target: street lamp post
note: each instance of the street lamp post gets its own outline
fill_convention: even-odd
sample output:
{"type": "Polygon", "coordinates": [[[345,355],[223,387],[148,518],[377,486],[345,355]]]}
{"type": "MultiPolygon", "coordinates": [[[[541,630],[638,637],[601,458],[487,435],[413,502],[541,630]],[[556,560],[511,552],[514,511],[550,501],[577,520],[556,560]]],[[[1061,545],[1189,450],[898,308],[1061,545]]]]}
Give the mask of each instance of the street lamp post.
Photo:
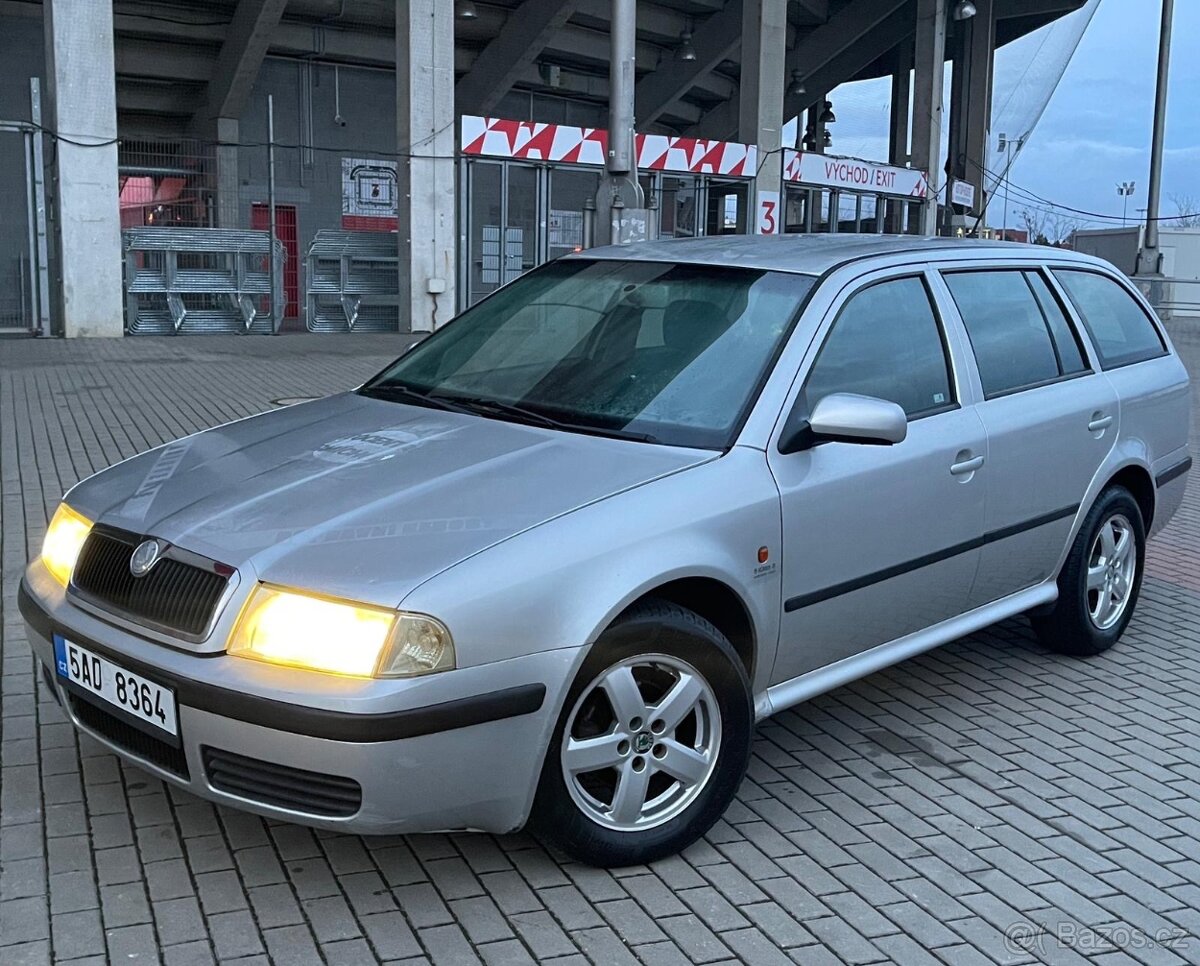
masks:
{"type": "Polygon", "coordinates": [[[1018,154],[1023,145],[1027,135],[1022,135],[1015,139],[1012,139],[1002,132],[999,136],[998,150],[1004,153],[1005,159],[1005,165],[1003,175],[1005,190],[1005,199],[1003,225],[1005,239],[1007,241],[1009,205],[1009,172],[1012,164],[1011,155],[1014,146],[1018,154]]]}
{"type": "Polygon", "coordinates": [[[1159,248],[1159,217],[1165,133],[1174,0],[1162,0],[1157,82],[1151,152],[1151,160],[1148,190],[1148,207],[1144,241],[1139,254],[1136,275],[1157,275],[1161,273],[1161,254],[1159,248]]]}
{"type": "Polygon", "coordinates": [[[1127,223],[1127,209],[1129,197],[1134,193],[1136,185],[1135,182],[1122,182],[1117,184],[1117,194],[1123,198],[1123,208],[1122,221],[1124,227],[1127,223]]]}

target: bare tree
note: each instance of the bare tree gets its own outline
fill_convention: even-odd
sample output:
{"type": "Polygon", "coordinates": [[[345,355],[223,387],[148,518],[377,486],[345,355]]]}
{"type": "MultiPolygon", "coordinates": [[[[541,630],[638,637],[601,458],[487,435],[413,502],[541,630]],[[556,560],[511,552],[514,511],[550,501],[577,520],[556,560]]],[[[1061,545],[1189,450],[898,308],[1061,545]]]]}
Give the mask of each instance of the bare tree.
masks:
{"type": "Polygon", "coordinates": [[[1048,215],[1044,210],[1026,208],[1021,211],[1020,217],[1027,233],[1029,242],[1037,244],[1047,245],[1051,243],[1046,234],[1048,215]]]}
{"type": "Polygon", "coordinates": [[[1049,210],[1028,208],[1021,211],[1021,219],[1031,243],[1049,246],[1061,246],[1071,241],[1073,235],[1081,226],[1080,222],[1069,214],[1049,210]]]}
{"type": "Polygon", "coordinates": [[[1050,244],[1059,247],[1066,245],[1073,245],[1073,236],[1082,226],[1079,220],[1067,213],[1056,213],[1048,217],[1046,234],[1050,244]]]}
{"type": "Polygon", "coordinates": [[[1174,206],[1177,217],[1170,219],[1173,225],[1184,228],[1200,228],[1200,201],[1194,195],[1179,193],[1175,193],[1169,197],[1174,206]]]}

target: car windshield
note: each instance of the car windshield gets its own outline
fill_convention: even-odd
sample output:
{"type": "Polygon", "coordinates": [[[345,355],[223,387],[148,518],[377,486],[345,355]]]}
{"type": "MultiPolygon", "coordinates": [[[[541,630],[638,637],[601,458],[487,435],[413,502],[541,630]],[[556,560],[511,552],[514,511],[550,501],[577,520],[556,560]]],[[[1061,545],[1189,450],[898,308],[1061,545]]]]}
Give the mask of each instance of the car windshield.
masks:
{"type": "Polygon", "coordinates": [[[363,394],[415,404],[470,411],[490,417],[683,446],[722,448],[730,445],[815,281],[811,276],[706,265],[573,258],[550,264],[507,285],[419,344],[360,390],[363,394]]]}

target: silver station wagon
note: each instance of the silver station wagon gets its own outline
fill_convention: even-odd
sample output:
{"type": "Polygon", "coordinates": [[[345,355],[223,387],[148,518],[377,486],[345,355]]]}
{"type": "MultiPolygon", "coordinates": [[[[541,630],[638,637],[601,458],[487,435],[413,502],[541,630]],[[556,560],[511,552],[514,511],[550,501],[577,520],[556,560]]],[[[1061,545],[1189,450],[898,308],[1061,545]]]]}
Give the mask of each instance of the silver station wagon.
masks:
{"type": "Polygon", "coordinates": [[[1189,467],[1187,375],[1163,328],[1134,288],[1107,263],[1052,249],[930,239],[824,236],[703,238],[588,251],[529,273],[468,310],[357,390],[235,422],[155,449],[96,474],[67,493],[21,586],[20,605],[45,680],[76,727],[149,772],[215,802],[326,828],[377,834],[470,828],[505,833],[529,823],[578,859],[608,866],[646,861],[678,850],[702,835],[729,805],[747,766],[755,720],[1002,619],[1027,613],[1044,646],[1067,655],[1095,655],[1116,643],[1137,605],[1146,541],[1180,506],[1189,467]]]}

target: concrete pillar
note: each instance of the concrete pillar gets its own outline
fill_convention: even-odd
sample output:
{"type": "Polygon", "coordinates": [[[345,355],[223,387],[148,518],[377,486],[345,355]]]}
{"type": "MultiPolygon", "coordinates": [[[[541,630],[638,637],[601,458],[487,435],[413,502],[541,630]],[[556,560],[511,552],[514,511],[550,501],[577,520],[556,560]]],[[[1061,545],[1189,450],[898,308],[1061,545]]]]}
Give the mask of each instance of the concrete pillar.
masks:
{"type": "MultiPolygon", "coordinates": [[[[891,83],[891,93],[889,135],[889,163],[898,166],[907,166],[910,158],[909,141],[910,119],[910,106],[913,59],[913,48],[911,44],[906,44],[898,48],[891,83]]],[[[904,232],[907,203],[896,199],[888,199],[887,204],[886,231],[897,234],[904,232]]]]}
{"type": "Polygon", "coordinates": [[[44,5],[48,114],[46,125],[60,136],[51,146],[55,160],[53,188],[55,241],[60,289],[54,294],[64,336],[121,336],[123,332],[123,305],[120,228],[112,0],[46,0],[44,5]]]}
{"type": "Polygon", "coordinates": [[[215,189],[215,198],[211,208],[214,227],[227,228],[244,228],[249,226],[248,215],[244,217],[241,212],[240,199],[239,151],[240,123],[236,117],[215,117],[194,117],[189,133],[211,151],[213,166],[213,177],[212,184],[215,189]]]}
{"type": "Polygon", "coordinates": [[[970,27],[967,21],[950,24],[949,43],[952,67],[949,108],[946,116],[947,134],[947,154],[943,170],[946,178],[946,200],[941,212],[941,229],[943,234],[952,235],[956,224],[962,223],[957,218],[959,212],[950,195],[952,183],[965,179],[966,167],[965,120],[967,108],[967,81],[971,71],[971,53],[968,40],[970,27]]]}
{"type": "Polygon", "coordinates": [[[430,331],[449,320],[455,312],[455,240],[456,234],[454,68],[454,5],[443,0],[400,0],[396,5],[396,40],[398,192],[398,238],[400,265],[401,317],[407,312],[412,331],[430,331]]]}
{"type": "Polygon", "coordinates": [[[929,193],[920,218],[920,235],[937,235],[938,195],[944,182],[942,168],[940,142],[943,119],[943,89],[945,69],[946,0],[918,0],[915,48],[915,63],[912,134],[912,166],[928,172],[929,193]]]}
{"type": "MultiPolygon", "coordinates": [[[[992,0],[979,0],[975,17],[952,24],[954,33],[952,43],[954,63],[949,121],[949,155],[947,163],[949,176],[955,180],[972,184],[975,189],[975,201],[971,209],[965,213],[967,230],[974,226],[974,216],[983,210],[985,181],[983,168],[987,163],[988,132],[990,124],[994,29],[992,0]]],[[[953,204],[947,204],[945,211],[945,226],[950,231],[960,210],[953,204]]]]}
{"type": "Polygon", "coordinates": [[[216,226],[222,228],[239,228],[248,227],[248,219],[244,224],[241,212],[238,146],[240,131],[239,121],[234,118],[218,118],[214,120],[217,145],[215,149],[217,197],[216,202],[216,226]]]}
{"type": "Polygon", "coordinates": [[[992,110],[995,52],[995,22],[993,0],[976,0],[977,14],[970,22],[969,55],[971,68],[967,86],[967,102],[965,124],[966,179],[975,186],[976,192],[973,214],[978,215],[986,210],[987,167],[991,140],[990,127],[992,110]]]}
{"type": "Polygon", "coordinates": [[[738,141],[758,145],[759,155],[752,207],[754,233],[782,234],[781,186],[782,182],[782,135],[787,25],[787,0],[744,0],[742,31],[742,68],[740,84],[738,141]]]}
{"type": "Polygon", "coordinates": [[[889,137],[889,163],[899,166],[906,166],[909,161],[909,141],[910,107],[913,58],[913,50],[911,44],[899,47],[896,53],[896,61],[891,80],[891,91],[889,137]]]}

